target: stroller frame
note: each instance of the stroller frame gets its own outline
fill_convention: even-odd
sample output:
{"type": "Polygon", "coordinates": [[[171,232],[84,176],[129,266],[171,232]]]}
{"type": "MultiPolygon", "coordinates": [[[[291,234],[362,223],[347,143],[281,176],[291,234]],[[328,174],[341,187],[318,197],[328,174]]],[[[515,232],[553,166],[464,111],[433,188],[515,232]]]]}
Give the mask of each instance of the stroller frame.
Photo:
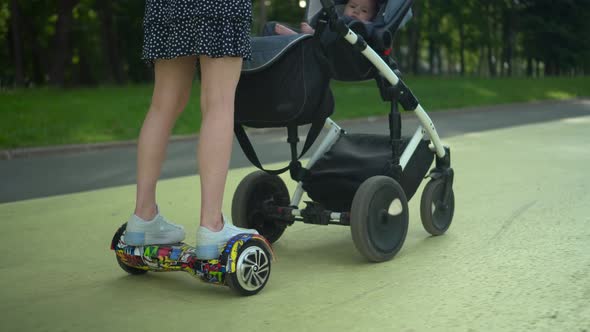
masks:
{"type": "MultiPolygon", "coordinates": [[[[392,150],[392,179],[384,176],[375,176],[373,186],[389,185],[389,181],[393,181],[397,192],[389,207],[384,207],[390,215],[397,215],[407,208],[407,198],[395,180],[399,181],[402,172],[424,137],[427,133],[431,142],[429,148],[436,156],[436,165],[427,176],[432,179],[423,191],[421,203],[421,219],[426,231],[433,235],[442,235],[450,225],[454,210],[454,194],[452,190],[454,173],[450,165],[450,149],[443,144],[431,119],[411,91],[399,77],[400,73],[397,69],[397,64],[389,57],[382,57],[366,43],[363,37],[354,32],[338,17],[332,0],[321,0],[323,10],[319,19],[319,24],[330,24],[330,28],[335,31],[371,62],[382,76],[376,79],[383,99],[392,103],[389,115],[389,125],[392,150]],[[420,123],[402,153],[401,120],[398,104],[408,111],[414,111],[420,123]]],[[[331,224],[346,225],[359,229],[359,226],[351,225],[351,212],[335,212],[324,209],[318,202],[304,202],[308,205],[303,209],[299,208],[304,192],[300,164],[298,164],[296,146],[298,139],[296,130],[289,129],[288,141],[291,145],[292,159],[290,170],[292,178],[297,181],[297,188],[290,199],[289,206],[273,204],[264,205],[264,217],[270,217],[277,223],[285,227],[297,221],[314,224],[325,225],[331,224]]],[[[380,250],[371,243],[369,226],[362,225],[360,231],[351,230],[356,247],[370,261],[382,261],[390,259],[401,249],[407,230],[407,212],[403,211],[405,218],[405,228],[400,228],[401,235],[394,246],[387,246],[389,250],[380,250]]],[[[344,132],[332,119],[327,118],[324,125],[328,132],[307,163],[304,169],[310,169],[330,148],[344,132]]],[[[244,191],[239,186],[232,204],[232,215],[236,224],[242,227],[252,227],[244,218],[236,218],[237,202],[244,191]]],[[[261,232],[272,243],[282,235],[283,228],[278,233],[268,234],[261,232]]],[[[259,172],[250,175],[276,176],[259,172]]],[[[242,182],[250,183],[246,177],[242,182]]],[[[378,248],[381,240],[376,240],[378,248]]]]}

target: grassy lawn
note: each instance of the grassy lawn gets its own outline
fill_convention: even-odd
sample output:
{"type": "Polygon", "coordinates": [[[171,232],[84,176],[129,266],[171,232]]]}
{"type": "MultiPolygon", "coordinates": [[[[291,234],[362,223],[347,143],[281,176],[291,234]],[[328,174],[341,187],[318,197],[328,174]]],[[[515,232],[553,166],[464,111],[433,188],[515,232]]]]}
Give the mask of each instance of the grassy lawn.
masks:
{"type": "MultiPolygon", "coordinates": [[[[150,100],[152,84],[118,87],[106,87],[60,90],[48,88],[0,91],[0,149],[68,144],[103,142],[136,139],[150,100]]],[[[556,99],[590,96],[590,77],[572,78],[514,79],[454,78],[426,77],[407,77],[405,81],[427,111],[438,111],[451,108],[556,99]]],[[[373,81],[357,83],[333,82],[336,104],[335,119],[362,117],[387,114],[389,105],[383,102],[373,81]]],[[[200,124],[199,105],[199,87],[197,82],[193,88],[194,93],[187,110],[180,118],[174,130],[176,135],[197,133],[200,124]]]]}

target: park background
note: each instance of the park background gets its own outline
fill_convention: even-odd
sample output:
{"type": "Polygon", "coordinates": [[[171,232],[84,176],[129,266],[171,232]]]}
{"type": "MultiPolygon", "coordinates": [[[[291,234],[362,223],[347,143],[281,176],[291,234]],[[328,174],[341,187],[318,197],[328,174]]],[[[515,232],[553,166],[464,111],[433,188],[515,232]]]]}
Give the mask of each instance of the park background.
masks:
{"type": "MultiPolygon", "coordinates": [[[[149,273],[136,279],[119,268],[109,247],[114,231],[129,217],[135,202],[136,152],[134,142],[149,104],[153,75],[141,60],[143,0],[106,1],[0,0],[0,242],[4,251],[0,275],[0,331],[141,331],[212,330],[321,331],[590,331],[590,229],[588,165],[590,161],[590,80],[588,75],[589,0],[495,1],[414,1],[414,18],[397,35],[394,54],[404,73],[404,79],[430,114],[445,144],[451,147],[457,205],[451,228],[444,236],[431,236],[421,227],[418,194],[409,202],[410,224],[402,250],[393,260],[382,264],[368,264],[355,248],[348,227],[294,224],[273,247],[277,256],[270,282],[257,297],[237,298],[229,290],[200,283],[185,273],[149,273]],[[77,143],[109,142],[131,140],[112,149],[95,149],[99,144],[89,144],[91,151],[39,149],[40,145],[66,149],[77,143]]],[[[199,122],[199,85],[196,79],[190,105],[177,124],[174,135],[192,134],[190,139],[172,141],[158,188],[159,206],[168,218],[187,227],[187,243],[193,244],[200,211],[199,177],[194,154],[199,122]]],[[[347,131],[386,134],[388,105],[381,100],[374,82],[346,82],[332,82],[336,103],[335,118],[361,117],[353,121],[338,121],[347,131]]],[[[297,0],[255,1],[254,35],[265,20],[280,20],[296,25],[304,14],[297,0]]],[[[271,130],[251,136],[267,168],[283,167],[289,155],[283,130],[271,130]]],[[[255,169],[236,146],[226,188],[223,211],[229,212],[238,183],[255,169]]],[[[417,121],[412,114],[403,114],[403,129],[415,130],[417,121]]],[[[297,184],[282,175],[291,193],[297,184]]]]}
{"type": "MultiPolygon", "coordinates": [[[[150,100],[153,71],[141,60],[144,5],[144,0],[115,1],[106,0],[0,0],[0,75],[0,150],[42,146],[131,140],[136,138],[150,100]]],[[[396,36],[393,55],[404,74],[404,78],[428,111],[495,104],[577,98],[590,95],[590,37],[590,0],[415,0],[413,7],[413,18],[396,36]]],[[[374,82],[332,83],[337,102],[335,118],[355,118],[387,114],[388,108],[380,99],[374,82]]],[[[297,26],[305,14],[305,2],[297,0],[255,0],[252,35],[259,34],[265,22],[273,20],[297,26]]],[[[186,112],[180,118],[174,130],[175,135],[196,134],[200,126],[198,80],[194,80],[194,92],[186,112]]]]}

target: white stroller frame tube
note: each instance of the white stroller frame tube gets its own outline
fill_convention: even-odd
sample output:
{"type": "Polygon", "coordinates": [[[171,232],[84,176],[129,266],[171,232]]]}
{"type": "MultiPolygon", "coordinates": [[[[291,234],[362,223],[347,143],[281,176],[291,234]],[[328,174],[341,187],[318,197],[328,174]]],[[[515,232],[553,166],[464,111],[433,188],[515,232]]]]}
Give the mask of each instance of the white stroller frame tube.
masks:
{"type": "MultiPolygon", "coordinates": [[[[334,144],[340,135],[342,130],[334,121],[327,117],[324,127],[330,128],[328,132],[318,148],[313,154],[305,167],[307,169],[311,168],[328,149],[334,144]]],[[[291,201],[291,206],[296,207],[298,206],[301,200],[304,191],[302,187],[302,183],[303,182],[299,181],[296,188],[291,201]]]]}
{"type": "Polygon", "coordinates": [[[422,139],[425,133],[425,131],[422,126],[418,126],[418,127],[411,139],[404,150],[400,158],[399,163],[403,171],[404,170],[411,157],[422,139]]]}
{"type": "MultiPolygon", "coordinates": [[[[428,133],[434,145],[438,157],[443,158],[446,153],[443,145],[433,123],[421,105],[417,104],[417,108],[413,110],[420,121],[428,133]]],[[[394,87],[400,81],[393,71],[370,46],[367,45],[365,49],[360,52],[379,70],[379,71],[394,87]]],[[[348,28],[348,32],[344,38],[352,45],[356,44],[358,40],[358,36],[348,28]]]]}

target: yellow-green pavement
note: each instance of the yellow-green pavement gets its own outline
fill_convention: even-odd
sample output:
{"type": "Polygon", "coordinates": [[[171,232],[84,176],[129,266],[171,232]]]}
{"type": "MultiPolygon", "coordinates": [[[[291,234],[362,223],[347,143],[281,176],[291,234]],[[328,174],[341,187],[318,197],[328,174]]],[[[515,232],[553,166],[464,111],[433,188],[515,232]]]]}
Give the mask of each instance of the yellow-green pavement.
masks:
{"type": "MultiPolygon", "coordinates": [[[[0,331],[232,331],[262,329],[270,331],[590,331],[590,181],[587,174],[590,161],[590,115],[563,120],[463,135],[445,141],[452,149],[456,204],[454,222],[446,235],[431,238],[422,228],[418,208],[421,188],[410,203],[410,227],[404,247],[392,261],[378,264],[367,263],[355,249],[347,227],[297,224],[288,229],[274,247],[279,259],[274,263],[270,281],[259,295],[245,298],[236,296],[227,288],[205,284],[184,273],[149,273],[143,276],[129,276],[118,267],[109,245],[115,230],[128,216],[133,205],[134,186],[127,186],[0,205],[2,260],[0,271],[0,331]]],[[[160,209],[167,217],[187,227],[187,242],[193,245],[199,207],[198,176],[161,180],[158,190],[160,209]]],[[[225,211],[229,212],[232,194],[240,180],[253,168],[232,170],[226,192],[225,211]]],[[[292,192],[294,182],[287,181],[292,192]]]]}

